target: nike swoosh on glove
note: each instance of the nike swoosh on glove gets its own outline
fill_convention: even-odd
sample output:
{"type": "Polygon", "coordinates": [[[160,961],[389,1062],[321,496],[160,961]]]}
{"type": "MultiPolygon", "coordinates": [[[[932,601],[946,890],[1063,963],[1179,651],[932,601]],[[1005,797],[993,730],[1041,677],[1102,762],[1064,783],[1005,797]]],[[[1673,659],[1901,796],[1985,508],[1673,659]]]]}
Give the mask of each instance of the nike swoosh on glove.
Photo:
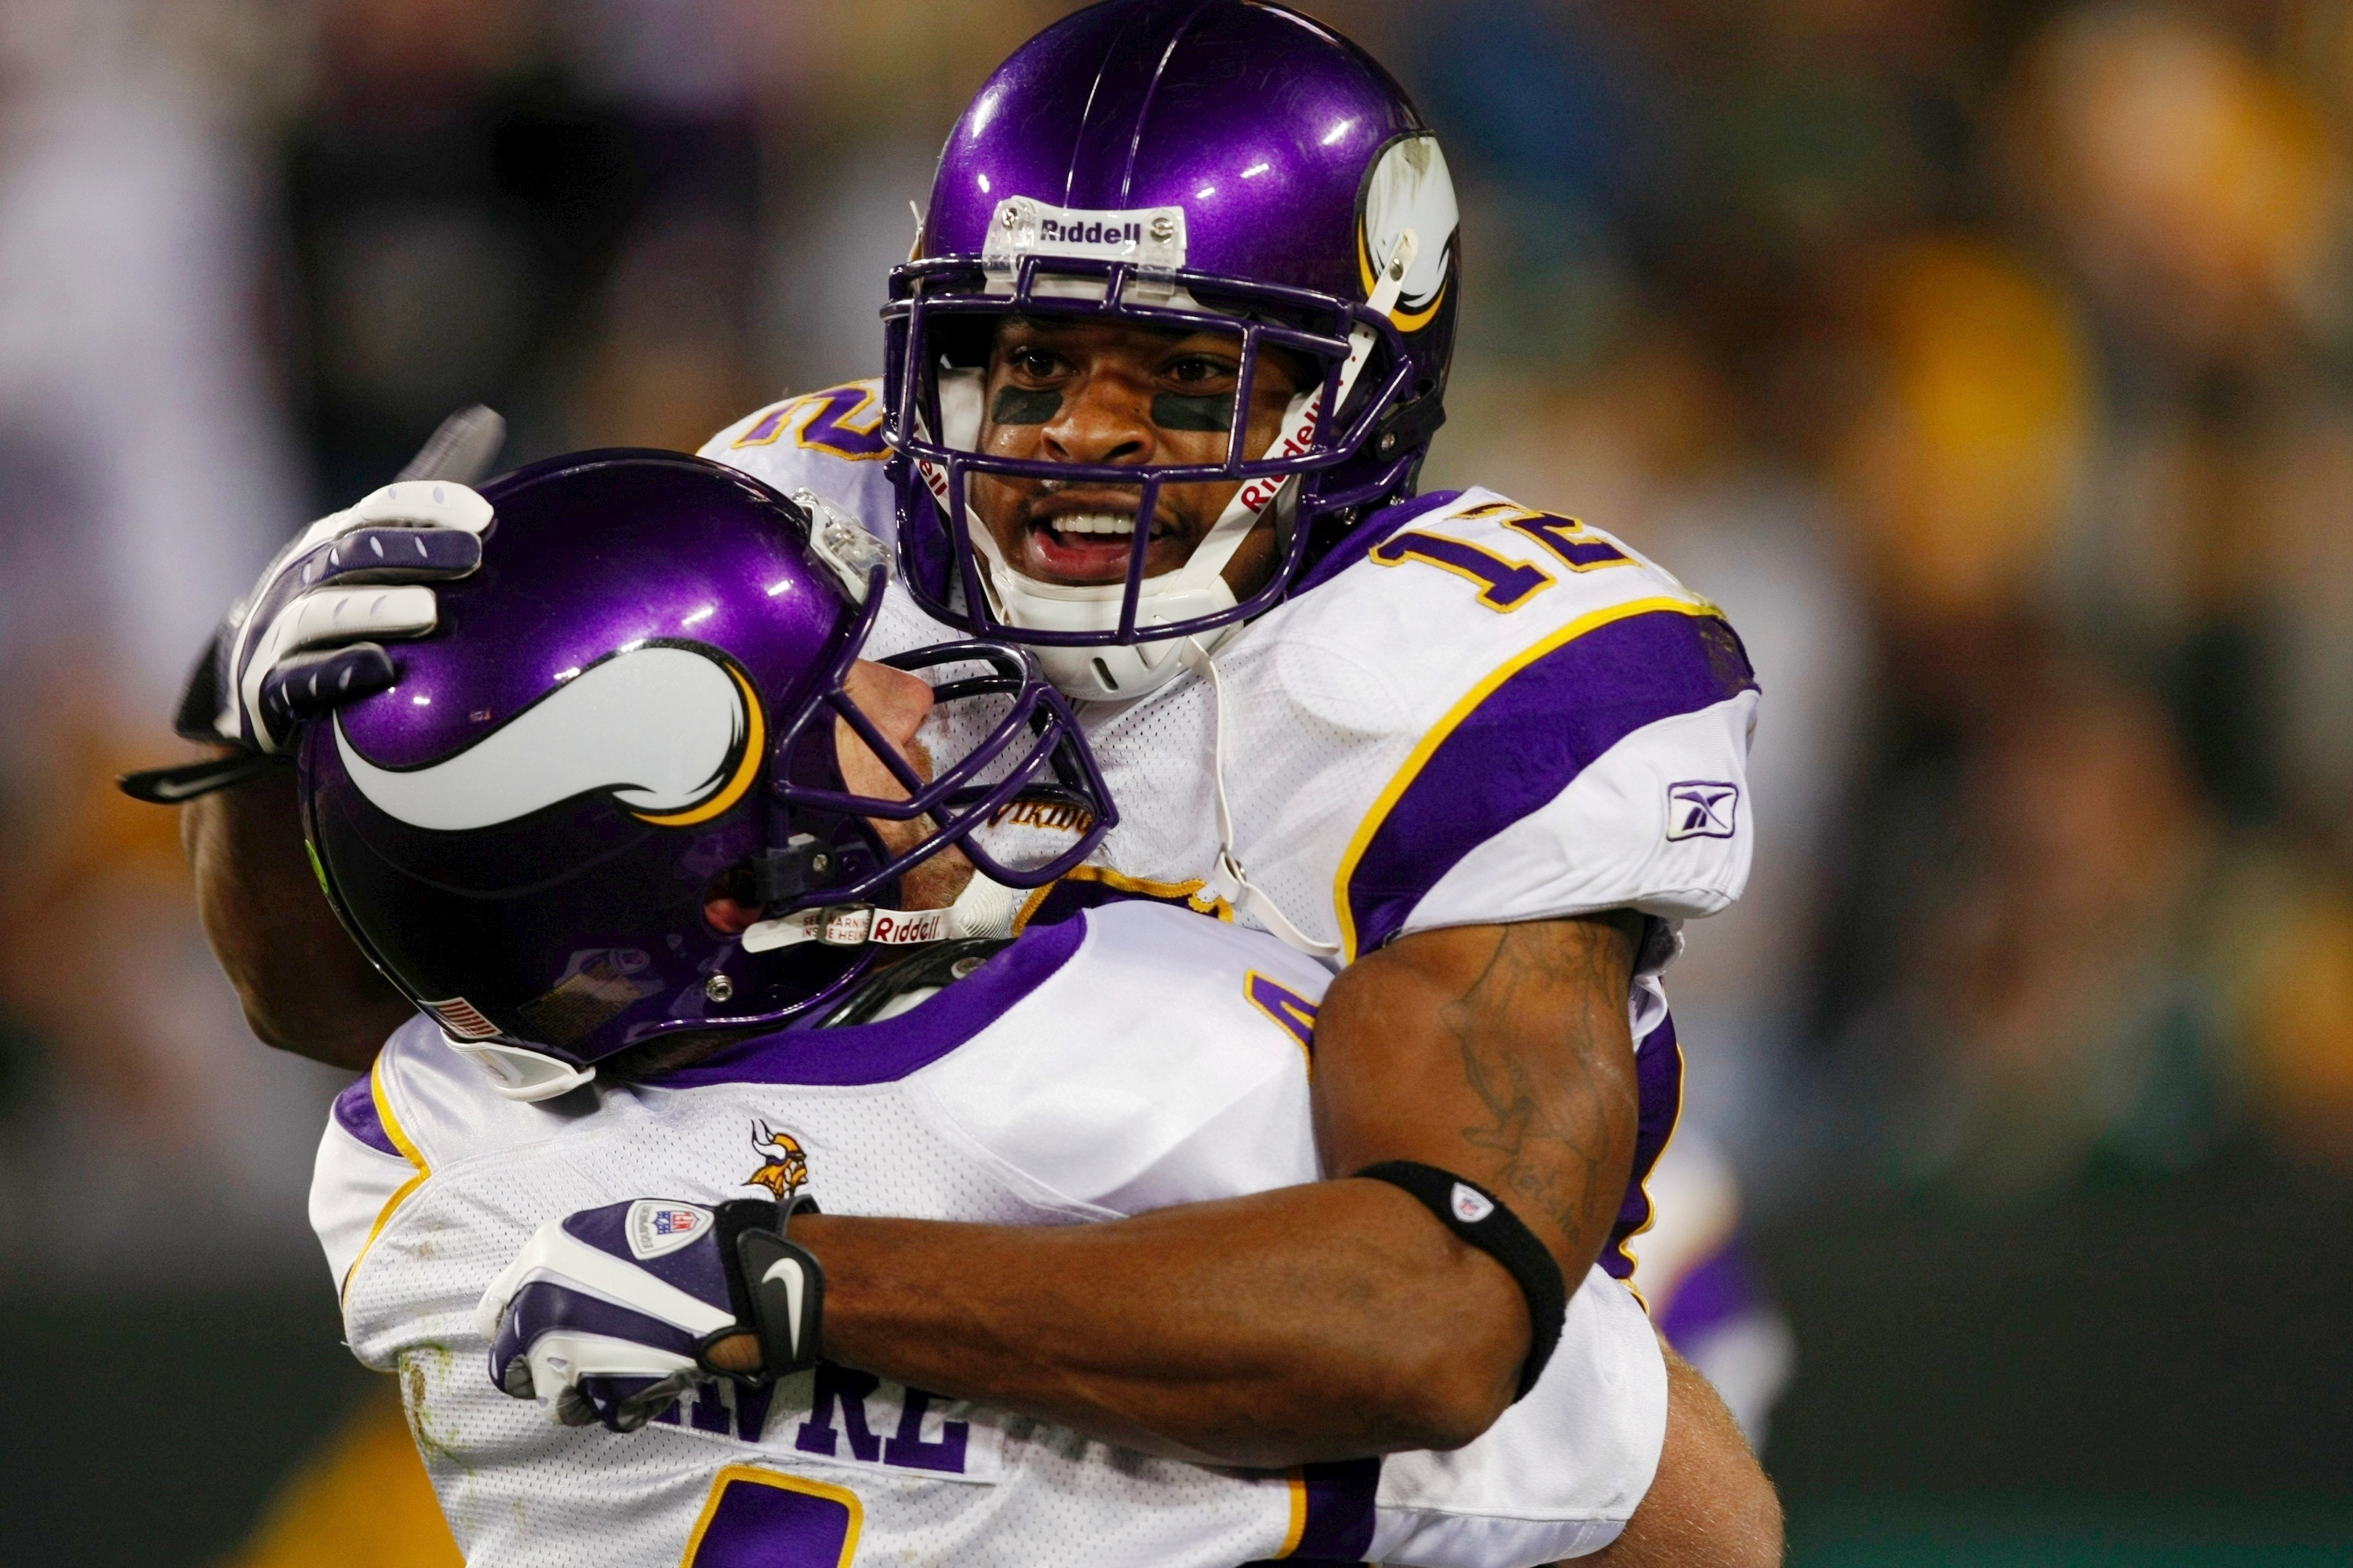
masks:
{"type": "Polygon", "coordinates": [[[579,1212],[544,1225],[485,1292],[477,1308],[477,1326],[490,1342],[489,1372],[493,1384],[512,1397],[540,1399],[565,1425],[601,1424],[617,1432],[635,1432],[696,1383],[723,1376],[755,1384],[815,1363],[823,1274],[807,1252],[783,1238],[788,1207],[763,1199],[734,1200],[711,1208],[676,1200],[642,1199],[579,1212]],[[714,1347],[745,1334],[754,1335],[763,1353],[757,1372],[722,1369],[708,1359],[714,1347]]]}

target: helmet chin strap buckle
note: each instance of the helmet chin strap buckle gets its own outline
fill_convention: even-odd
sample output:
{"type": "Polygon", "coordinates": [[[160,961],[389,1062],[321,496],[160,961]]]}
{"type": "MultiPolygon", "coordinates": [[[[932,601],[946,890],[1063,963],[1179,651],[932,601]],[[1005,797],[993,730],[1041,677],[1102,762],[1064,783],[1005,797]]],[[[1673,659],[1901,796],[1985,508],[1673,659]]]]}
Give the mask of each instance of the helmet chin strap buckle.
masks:
{"type": "Polygon", "coordinates": [[[839,904],[806,909],[755,923],[743,932],[740,938],[744,952],[759,953],[811,943],[828,947],[902,946],[948,939],[952,935],[953,912],[947,907],[919,911],[891,909],[862,904],[839,904]]]}
{"type": "Polygon", "coordinates": [[[505,1099],[521,1102],[536,1102],[554,1098],[592,1083],[596,1075],[595,1066],[575,1067],[535,1050],[490,1042],[459,1040],[444,1033],[444,1044],[471,1061],[490,1078],[492,1091],[505,1099]]]}

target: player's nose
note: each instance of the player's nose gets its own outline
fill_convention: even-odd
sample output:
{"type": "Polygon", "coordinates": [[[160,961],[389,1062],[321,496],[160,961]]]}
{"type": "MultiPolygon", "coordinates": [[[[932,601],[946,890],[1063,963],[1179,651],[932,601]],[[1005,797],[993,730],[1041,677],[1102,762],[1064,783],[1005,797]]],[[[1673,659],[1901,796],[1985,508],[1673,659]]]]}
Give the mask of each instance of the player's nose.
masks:
{"type": "Polygon", "coordinates": [[[1049,461],[1082,464],[1135,465],[1149,461],[1157,444],[1157,431],[1151,419],[1149,389],[1142,380],[1113,367],[1097,366],[1071,392],[1041,433],[1049,461]]]}

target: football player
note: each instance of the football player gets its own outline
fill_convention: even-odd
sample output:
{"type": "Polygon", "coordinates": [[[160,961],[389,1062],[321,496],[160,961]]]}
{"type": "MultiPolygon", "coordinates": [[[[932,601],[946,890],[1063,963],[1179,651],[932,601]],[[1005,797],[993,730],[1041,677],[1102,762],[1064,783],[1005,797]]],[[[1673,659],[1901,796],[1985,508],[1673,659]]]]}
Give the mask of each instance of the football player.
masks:
{"type": "MultiPolygon", "coordinates": [[[[1227,1564],[1283,1555],[1494,1568],[1588,1553],[1615,1539],[1650,1482],[1664,1428],[1666,1372],[1655,1337],[1630,1291],[1596,1267],[1570,1297],[1561,1347],[1533,1350],[1517,1404],[1468,1447],[1257,1475],[1154,1458],[826,1361],[825,1271],[793,1237],[815,1210],[1060,1226],[1315,1181],[1308,1054],[1325,970],[1270,938],[1150,904],[1093,911],[1023,936],[905,940],[974,917],[952,874],[920,891],[915,874],[970,855],[1018,882],[1051,877],[1052,863],[1008,869],[969,836],[1012,800],[1099,812],[1102,795],[1061,704],[1010,645],[966,643],[923,656],[955,673],[936,699],[992,711],[977,751],[911,758],[897,747],[935,694],[913,677],[853,661],[884,578],[880,546],[845,528],[830,537],[719,467],[651,455],[591,454],[524,470],[491,491],[500,521],[480,577],[447,595],[454,630],[418,650],[395,688],[351,705],[305,736],[301,797],[323,887],[420,1012],[339,1101],[322,1146],[311,1213],[340,1284],[350,1344],[366,1363],[397,1374],[429,1468],[469,1562],[842,1563],[855,1551],[909,1562],[1227,1564]],[[742,894],[789,867],[801,885],[739,929],[742,894]]],[[[1468,1233],[1494,1223],[1493,1196],[1459,1185],[1451,1199],[1468,1233]]]]}
{"type": "MultiPolygon", "coordinates": [[[[1029,908],[1034,921],[1110,898],[1163,897],[1260,926],[1343,969],[1321,1023],[1320,1125],[1346,1159],[1400,1152],[1495,1183],[1567,1265],[1593,1253],[1630,1274],[1623,1241],[1650,1219],[1639,1181],[1672,1128],[1682,1066],[1657,976],[1675,952],[1677,922],[1725,907],[1745,882],[1751,843],[1744,768],[1758,692],[1737,638],[1712,606],[1611,536],[1484,491],[1412,496],[1413,480],[1440,417],[1458,297],[1455,204],[1440,145],[1380,68],[1321,26],[1271,5],[1144,3],[1103,5],[1048,29],[985,84],[944,148],[913,260],[893,274],[886,380],[786,401],[721,433],[705,453],[897,525],[910,596],[934,621],[1028,641],[1073,697],[1123,815],[1092,861],[1029,908]],[[1559,1022],[1622,997],[1620,965],[1632,977],[1627,1049],[1559,1022]],[[1628,1155],[1636,1180],[1620,1206],[1595,1200],[1628,1155]]],[[[908,1372],[962,1378],[952,1322],[904,1322],[908,1372]]],[[[1329,1221],[1338,1234],[1380,1235],[1369,1195],[1329,1221]]]]}
{"type": "MultiPolygon", "coordinates": [[[[1750,853],[1744,759],[1757,689],[1736,639],[1710,606],[1607,534],[1483,492],[1414,496],[1414,477],[1440,417],[1458,290],[1453,197],[1436,139],[1380,67],[1329,30],[1277,5],[1116,0],[1050,27],[990,79],[947,143],[916,259],[894,278],[889,377],[765,409],[713,440],[712,455],[897,530],[912,598],[887,607],[876,636],[910,648],[941,635],[925,615],[1033,643],[1073,695],[1123,814],[1093,859],[1025,912],[1033,924],[1111,897],[1175,898],[1267,928],[1341,969],[1317,1024],[1316,1127],[1331,1170],[1410,1160],[1495,1191],[1566,1278],[1630,1267],[1619,1244],[1649,1216],[1639,1179],[1672,1128],[1681,1066],[1658,982],[1682,919],[1718,910],[1739,892],[1750,853]]],[[[1177,1212],[1073,1236],[813,1216],[803,1234],[832,1274],[843,1354],[900,1380],[1237,1459],[1457,1442],[1504,1409],[1536,1324],[1523,1281],[1456,1239],[1425,1202],[1384,1183],[1339,1181],[1254,1201],[1247,1220],[1177,1212]],[[1247,1260],[1276,1258],[1332,1287],[1290,1298],[1348,1344],[1352,1312],[1378,1319],[1395,1358],[1358,1400],[1331,1397],[1348,1370],[1308,1353],[1270,1366],[1250,1340],[1274,1319],[1196,1310],[1199,1280],[1252,1287],[1247,1260]],[[1336,1287],[1365,1278],[1414,1282],[1391,1295],[1336,1287]]],[[[263,1035],[356,1065],[407,1010],[294,903],[283,784],[267,779],[206,803],[190,822],[206,911],[263,1035]]],[[[220,733],[267,749],[290,720],[272,657],[309,646],[293,684],[356,692],[388,682],[395,663],[373,636],[430,625],[430,588],[405,612],[230,639],[220,733]]]]}

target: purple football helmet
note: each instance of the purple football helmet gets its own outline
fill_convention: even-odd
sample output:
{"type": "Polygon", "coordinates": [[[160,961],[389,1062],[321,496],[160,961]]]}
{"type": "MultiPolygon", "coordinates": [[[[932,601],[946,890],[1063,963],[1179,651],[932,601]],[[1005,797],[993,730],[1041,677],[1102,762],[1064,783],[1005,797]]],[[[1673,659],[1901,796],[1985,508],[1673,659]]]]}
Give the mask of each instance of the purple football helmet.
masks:
{"type": "Polygon", "coordinates": [[[1176,638],[1213,632],[1262,611],[1367,508],[1409,494],[1442,409],[1458,297],[1456,198],[1437,141],[1402,89],[1359,48],[1298,13],[1253,0],[1108,0],[1051,26],[1018,50],[988,80],[948,137],[913,260],[895,270],[886,321],[888,429],[907,584],[928,611],[970,630],[1038,645],[1055,681],[1075,695],[1131,696],[1174,673],[1176,638]],[[1193,465],[1046,462],[976,451],[990,324],[1007,316],[1117,321],[1240,339],[1239,381],[1222,461],[1193,465]],[[1013,570],[967,506],[974,474],[1140,488],[1137,517],[1150,519],[1165,485],[1239,482],[1236,499],[1177,569],[1146,577],[1149,528],[1134,526],[1124,583],[1046,584],[1013,570]],[[1306,373],[1271,447],[1245,450],[1251,390],[1273,350],[1306,373]],[[1245,535],[1271,513],[1281,550],[1271,580],[1239,603],[1219,574],[1245,535]]]}
{"type": "Polygon", "coordinates": [[[439,588],[440,630],[401,649],[398,683],[308,727],[300,754],[303,824],[331,904],[376,964],[513,1098],[540,1098],[587,1082],[598,1059],[666,1033],[786,1021],[835,997],[873,964],[879,945],[953,934],[945,910],[913,917],[893,908],[903,874],[953,843],[997,883],[1036,887],[1076,865],[1116,819],[1074,721],[1025,651],[1003,643],[955,642],[889,660],[904,670],[944,669],[934,702],[987,704],[986,739],[923,779],[844,690],[888,580],[885,547],[837,514],[812,514],[736,471],[679,454],[611,450],[551,460],[482,488],[494,511],[478,574],[439,588]],[[1038,796],[1074,808],[1091,828],[1047,863],[1006,865],[968,836],[1003,807],[1038,796]],[[893,800],[851,790],[838,762],[837,718],[860,736],[907,794],[893,800]],[[869,818],[920,824],[894,853],[869,818]]]}

